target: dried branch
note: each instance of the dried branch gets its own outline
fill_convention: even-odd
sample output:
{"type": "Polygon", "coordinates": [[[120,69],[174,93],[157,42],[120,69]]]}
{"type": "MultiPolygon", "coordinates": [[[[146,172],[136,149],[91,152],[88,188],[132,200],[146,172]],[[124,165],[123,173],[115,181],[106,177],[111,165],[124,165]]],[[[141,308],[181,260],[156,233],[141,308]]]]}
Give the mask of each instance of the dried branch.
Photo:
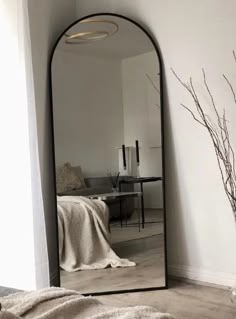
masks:
{"type": "Polygon", "coordinates": [[[236,95],[234,89],[232,85],[226,76],[223,74],[223,76],[229,86],[231,91],[233,95],[234,101],[236,104],[236,95]]]}
{"type": "MultiPolygon", "coordinates": [[[[157,86],[156,86],[154,82],[148,74],[146,72],[146,76],[150,82],[154,89],[155,90],[156,90],[160,97],[160,91],[157,86]]],[[[155,104],[159,109],[160,107],[160,105],[156,103],[155,104]]],[[[160,75],[160,73],[157,74],[160,75]]]]}
{"type": "Polygon", "coordinates": [[[192,111],[186,106],[183,104],[180,105],[183,106],[192,116],[198,123],[205,127],[204,123],[203,123],[198,119],[196,117],[192,111]]]}
{"type": "MultiPolygon", "coordinates": [[[[206,129],[207,129],[213,144],[221,177],[226,195],[230,203],[236,220],[236,182],[235,159],[235,155],[230,141],[230,137],[226,119],[225,108],[223,111],[223,115],[221,116],[217,108],[215,100],[207,82],[206,75],[204,69],[202,69],[204,85],[209,96],[216,118],[216,123],[204,112],[204,108],[201,103],[199,99],[193,83],[192,78],[191,77],[189,83],[183,82],[175,72],[173,69],[171,69],[174,75],[180,83],[187,91],[190,95],[194,102],[196,114],[187,106],[182,103],[181,102],[181,106],[185,109],[192,115],[193,119],[206,129]]],[[[227,77],[224,74],[223,76],[229,87],[233,96],[234,103],[236,104],[236,94],[234,89],[227,77]]],[[[236,64],[236,55],[233,50],[234,60],[236,64]]]]}
{"type": "Polygon", "coordinates": [[[236,55],[234,49],[233,52],[232,50],[235,62],[236,64],[236,55]]]}
{"type": "Polygon", "coordinates": [[[148,78],[152,85],[155,90],[160,94],[160,91],[157,87],[154,82],[148,74],[146,73],[147,78],[148,78]]]}

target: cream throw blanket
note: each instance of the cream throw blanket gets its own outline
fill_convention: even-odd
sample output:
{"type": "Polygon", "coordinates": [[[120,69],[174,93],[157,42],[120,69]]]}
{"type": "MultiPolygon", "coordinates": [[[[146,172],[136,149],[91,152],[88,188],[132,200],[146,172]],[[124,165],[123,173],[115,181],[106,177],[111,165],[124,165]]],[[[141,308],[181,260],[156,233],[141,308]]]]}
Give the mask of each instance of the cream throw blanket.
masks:
{"type": "Polygon", "coordinates": [[[135,263],[128,260],[119,258],[112,249],[110,245],[109,220],[109,211],[107,206],[103,201],[95,200],[91,200],[85,197],[75,196],[65,196],[61,197],[57,197],[59,243],[60,267],[69,272],[92,269],[102,269],[110,266],[114,268],[119,267],[126,267],[135,266],[135,263]]]}
{"type": "Polygon", "coordinates": [[[113,319],[117,318],[126,319],[173,319],[173,317],[168,314],[159,313],[155,308],[144,306],[140,306],[121,308],[117,308],[104,305],[96,299],[92,297],[84,297],[77,292],[68,290],[61,288],[47,288],[38,291],[30,292],[17,293],[6,297],[0,298],[0,302],[2,306],[2,311],[0,311],[0,319],[17,319],[21,318],[28,319],[106,319],[113,319]]]}

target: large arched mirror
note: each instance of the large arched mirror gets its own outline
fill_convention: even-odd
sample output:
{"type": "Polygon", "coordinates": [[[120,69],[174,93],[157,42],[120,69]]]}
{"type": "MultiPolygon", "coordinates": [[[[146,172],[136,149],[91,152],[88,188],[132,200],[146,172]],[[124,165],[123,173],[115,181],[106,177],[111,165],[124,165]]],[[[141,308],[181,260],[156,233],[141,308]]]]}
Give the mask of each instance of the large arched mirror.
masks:
{"type": "Polygon", "coordinates": [[[55,164],[59,258],[61,287],[77,290],[84,294],[133,291],[163,288],[167,286],[165,225],[163,127],[163,107],[161,61],[154,42],[144,29],[129,19],[115,14],[97,14],[77,21],[65,31],[58,41],[53,52],[51,64],[52,109],[53,113],[55,164]]]}

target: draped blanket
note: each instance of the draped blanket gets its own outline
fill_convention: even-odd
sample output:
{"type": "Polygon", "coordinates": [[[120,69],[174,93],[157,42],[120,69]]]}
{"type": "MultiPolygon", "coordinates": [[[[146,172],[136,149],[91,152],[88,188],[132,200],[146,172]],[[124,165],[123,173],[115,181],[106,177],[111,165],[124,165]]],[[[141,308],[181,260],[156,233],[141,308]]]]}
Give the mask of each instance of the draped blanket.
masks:
{"type": "Polygon", "coordinates": [[[86,318],[91,319],[135,319],[175,319],[168,314],[159,313],[157,310],[151,307],[144,306],[140,306],[121,308],[117,308],[104,305],[96,299],[92,297],[84,297],[77,292],[60,288],[47,288],[38,291],[30,292],[17,293],[6,297],[0,298],[0,302],[2,306],[2,310],[0,312],[0,319],[21,319],[19,318],[28,319],[82,319],[86,318]]]}
{"type": "Polygon", "coordinates": [[[58,223],[59,239],[59,245],[60,267],[69,272],[92,269],[102,269],[110,266],[114,268],[119,267],[126,267],[135,266],[135,263],[128,260],[119,258],[112,249],[110,245],[109,220],[109,211],[107,206],[103,201],[95,200],[91,200],[85,197],[77,196],[64,196],[62,197],[57,197],[58,223]]]}

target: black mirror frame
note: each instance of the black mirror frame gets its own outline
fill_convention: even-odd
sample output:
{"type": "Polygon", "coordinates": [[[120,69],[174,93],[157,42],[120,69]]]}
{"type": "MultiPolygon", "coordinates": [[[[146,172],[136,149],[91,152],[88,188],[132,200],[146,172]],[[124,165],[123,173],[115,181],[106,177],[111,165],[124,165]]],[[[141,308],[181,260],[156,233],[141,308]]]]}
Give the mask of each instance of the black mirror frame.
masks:
{"type": "Polygon", "coordinates": [[[75,21],[66,28],[60,35],[54,45],[50,56],[49,65],[49,78],[50,100],[50,115],[52,143],[53,164],[54,196],[54,204],[55,210],[52,214],[56,224],[57,234],[57,238],[56,243],[57,247],[57,273],[52,275],[52,279],[50,275],[50,285],[60,287],[60,276],[59,255],[58,232],[57,209],[56,179],[55,153],[54,134],[53,107],[52,79],[52,62],[55,51],[60,40],[63,36],[65,32],[75,25],[77,23],[85,19],[103,15],[112,16],[124,19],[134,24],[145,33],[152,43],[155,49],[157,56],[159,60],[160,68],[160,88],[161,116],[162,152],[162,156],[163,196],[163,210],[164,214],[163,218],[164,224],[164,238],[165,270],[165,285],[161,287],[153,287],[141,288],[122,290],[87,293],[82,295],[89,296],[104,295],[137,292],[145,291],[162,290],[168,288],[168,278],[167,255],[167,242],[166,209],[166,195],[165,191],[166,187],[165,180],[165,151],[164,122],[165,124],[163,107],[164,105],[163,82],[163,63],[160,51],[156,43],[150,34],[140,24],[133,20],[125,16],[119,14],[111,13],[103,13],[101,12],[85,16],[75,21]]]}

